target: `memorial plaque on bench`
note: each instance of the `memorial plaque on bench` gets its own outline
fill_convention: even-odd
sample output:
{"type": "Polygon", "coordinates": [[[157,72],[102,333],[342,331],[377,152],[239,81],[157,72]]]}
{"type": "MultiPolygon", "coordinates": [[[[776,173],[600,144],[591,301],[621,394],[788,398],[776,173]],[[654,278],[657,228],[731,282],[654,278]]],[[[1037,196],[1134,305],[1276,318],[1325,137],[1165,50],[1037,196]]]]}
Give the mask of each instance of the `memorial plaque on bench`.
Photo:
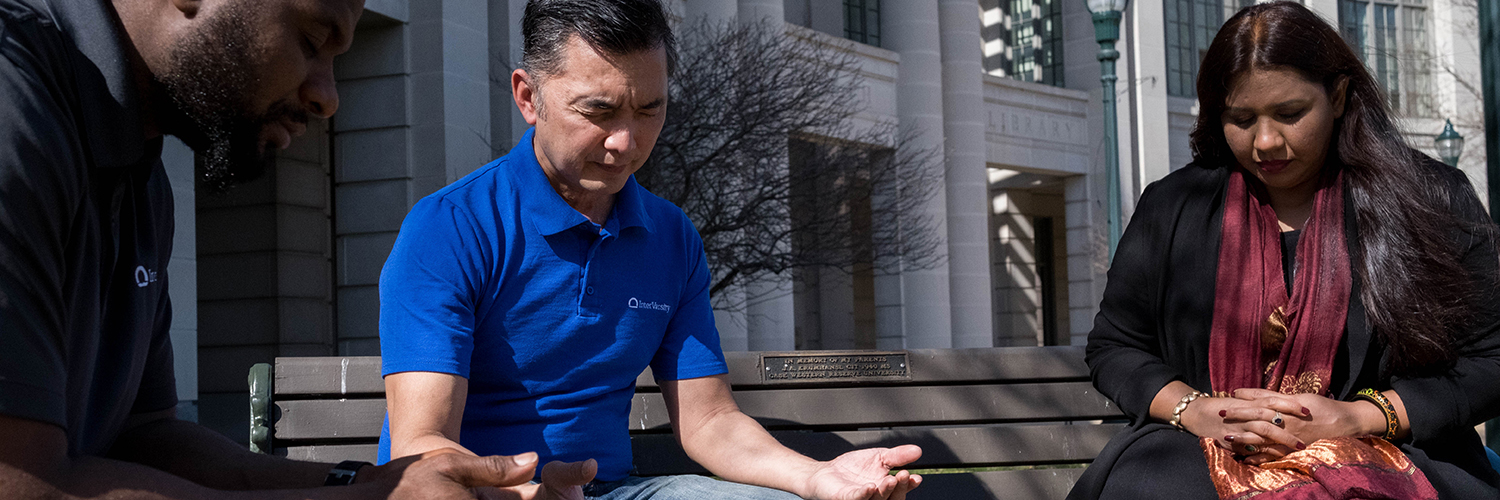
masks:
{"type": "Polygon", "coordinates": [[[903,351],[851,351],[841,352],[820,351],[815,355],[794,352],[776,353],[765,353],[761,355],[762,379],[764,383],[869,382],[907,381],[911,379],[907,353],[903,351]]]}

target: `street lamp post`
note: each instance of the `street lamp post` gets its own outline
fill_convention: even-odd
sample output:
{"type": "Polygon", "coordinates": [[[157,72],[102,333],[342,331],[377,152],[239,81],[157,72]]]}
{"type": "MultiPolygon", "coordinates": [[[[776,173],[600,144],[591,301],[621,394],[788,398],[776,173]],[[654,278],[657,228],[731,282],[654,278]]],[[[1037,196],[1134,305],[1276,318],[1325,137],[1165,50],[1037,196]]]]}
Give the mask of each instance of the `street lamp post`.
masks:
{"type": "Polygon", "coordinates": [[[1086,0],[1094,22],[1096,41],[1101,45],[1097,58],[1101,63],[1101,75],[1104,118],[1104,140],[1107,181],[1108,224],[1110,233],[1109,244],[1109,257],[1112,262],[1121,234],[1119,147],[1118,142],[1115,91],[1116,76],[1115,63],[1119,56],[1114,44],[1119,40],[1120,23],[1129,0],[1086,0]]]}
{"type": "MultiPolygon", "coordinates": [[[[1480,31],[1481,79],[1482,97],[1484,112],[1484,139],[1482,143],[1486,153],[1489,200],[1500,200],[1500,103],[1500,71],[1500,2],[1480,1],[1478,7],[1480,31]]],[[[1490,206],[1490,214],[1493,220],[1500,222],[1500,203],[1491,201],[1490,206]]],[[[1490,435],[1495,439],[1489,441],[1491,447],[1500,451],[1500,431],[1490,435]]],[[[1500,419],[1497,419],[1497,427],[1500,427],[1500,419]]]]}
{"type": "Polygon", "coordinates": [[[1457,132],[1450,120],[1447,120],[1444,129],[1435,139],[1436,150],[1440,159],[1449,166],[1456,167],[1464,145],[1464,137],[1457,132]]]}

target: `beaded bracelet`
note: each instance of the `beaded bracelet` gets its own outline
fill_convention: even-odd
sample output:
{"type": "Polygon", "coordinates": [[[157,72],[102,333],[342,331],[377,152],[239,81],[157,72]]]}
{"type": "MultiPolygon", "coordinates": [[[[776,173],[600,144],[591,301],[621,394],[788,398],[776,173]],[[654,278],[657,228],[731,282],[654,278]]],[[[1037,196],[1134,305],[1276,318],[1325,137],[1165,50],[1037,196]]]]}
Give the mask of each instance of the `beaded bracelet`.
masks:
{"type": "Polygon", "coordinates": [[[1386,419],[1386,431],[1382,438],[1389,440],[1395,439],[1398,431],[1398,419],[1396,411],[1389,399],[1381,393],[1371,388],[1367,388],[1356,392],[1355,399],[1364,399],[1376,405],[1383,413],[1386,419]]]}
{"type": "Polygon", "coordinates": [[[1181,420],[1182,414],[1190,403],[1200,397],[1206,396],[1206,394],[1197,390],[1193,390],[1184,395],[1174,408],[1169,423],[1180,430],[1187,431],[1182,425],[1181,420]]]}

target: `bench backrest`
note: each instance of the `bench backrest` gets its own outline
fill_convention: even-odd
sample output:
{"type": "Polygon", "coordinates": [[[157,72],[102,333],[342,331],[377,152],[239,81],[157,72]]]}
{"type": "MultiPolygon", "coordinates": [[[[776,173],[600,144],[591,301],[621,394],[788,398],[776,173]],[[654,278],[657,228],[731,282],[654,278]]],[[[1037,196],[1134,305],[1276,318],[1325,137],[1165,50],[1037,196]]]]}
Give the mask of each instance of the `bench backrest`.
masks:
{"type": "MultiPolygon", "coordinates": [[[[1087,464],[1121,426],[1119,409],[1092,388],[1079,346],[975,349],[920,349],[882,353],[838,351],[728,352],[729,376],[738,405],[788,447],[818,459],[828,459],[853,449],[910,443],[922,446],[925,454],[912,468],[986,468],[1044,466],[1022,470],[998,470],[956,475],[930,475],[917,498],[980,498],[1001,491],[1014,498],[1061,498],[1081,471],[1075,464],[1087,464]]],[[[331,462],[348,459],[373,460],[385,412],[384,390],[377,357],[277,358],[274,370],[263,364],[252,370],[252,447],[298,459],[331,462]]],[[[707,472],[685,456],[673,437],[663,399],[649,369],[638,378],[629,421],[637,474],[652,475],[707,472]]]]}

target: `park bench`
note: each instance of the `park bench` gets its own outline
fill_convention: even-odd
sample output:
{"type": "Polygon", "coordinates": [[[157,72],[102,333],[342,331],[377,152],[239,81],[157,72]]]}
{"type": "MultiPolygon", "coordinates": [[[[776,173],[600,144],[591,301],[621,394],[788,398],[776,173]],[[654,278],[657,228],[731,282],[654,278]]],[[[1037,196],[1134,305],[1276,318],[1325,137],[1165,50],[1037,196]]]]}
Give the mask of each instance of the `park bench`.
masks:
{"type": "MultiPolygon", "coordinates": [[[[1062,498],[1106,442],[1126,424],[1117,407],[1092,388],[1080,346],[968,349],[918,349],[899,351],[728,352],[729,376],[738,405],[788,447],[818,459],[828,459],[853,449],[911,443],[923,447],[923,458],[908,468],[924,473],[924,485],[909,496],[915,499],[1062,498]]],[[[276,358],[275,365],[259,364],[251,369],[251,447],[257,451],[311,461],[374,460],[385,409],[378,357],[276,358]]],[[[673,438],[662,397],[649,369],[638,378],[629,421],[636,471],[641,476],[708,473],[688,458],[673,438]]]]}

